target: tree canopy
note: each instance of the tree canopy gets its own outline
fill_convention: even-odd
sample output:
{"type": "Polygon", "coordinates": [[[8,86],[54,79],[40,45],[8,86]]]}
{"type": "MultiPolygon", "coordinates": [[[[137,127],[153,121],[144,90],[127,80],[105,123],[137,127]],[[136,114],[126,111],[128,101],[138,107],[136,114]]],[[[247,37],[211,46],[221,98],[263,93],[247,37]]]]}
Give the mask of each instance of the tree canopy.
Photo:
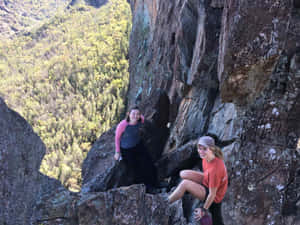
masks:
{"type": "Polygon", "coordinates": [[[126,0],[110,0],[107,4],[99,8],[94,8],[83,4],[74,6],[63,13],[59,13],[52,19],[33,31],[22,34],[12,40],[2,40],[0,44],[0,96],[4,98],[9,106],[20,113],[33,127],[47,147],[47,152],[40,169],[45,174],[58,179],[71,190],[76,191],[80,189],[81,179],[81,164],[91,146],[99,136],[120,120],[120,116],[124,109],[124,101],[129,80],[127,55],[128,55],[129,36],[131,28],[131,13],[130,8],[126,0]]]}

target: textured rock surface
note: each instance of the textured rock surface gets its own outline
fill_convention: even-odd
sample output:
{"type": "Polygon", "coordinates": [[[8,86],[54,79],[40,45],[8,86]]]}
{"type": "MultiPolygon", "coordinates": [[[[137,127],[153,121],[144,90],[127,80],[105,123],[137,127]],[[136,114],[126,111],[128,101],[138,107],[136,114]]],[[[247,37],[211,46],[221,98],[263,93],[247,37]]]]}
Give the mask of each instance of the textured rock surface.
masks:
{"type": "MultiPolygon", "coordinates": [[[[230,186],[223,204],[224,223],[233,225],[248,224],[300,225],[300,203],[299,199],[300,187],[300,52],[300,20],[299,1],[278,1],[186,0],[173,1],[169,0],[132,0],[133,24],[130,47],[130,87],[128,95],[128,106],[136,103],[140,104],[148,121],[144,127],[144,138],[157,165],[160,178],[169,180],[172,186],[177,184],[179,170],[189,168],[198,169],[200,161],[196,153],[195,142],[197,137],[204,134],[211,134],[223,149],[230,179],[230,186]]],[[[36,223],[41,221],[45,224],[131,224],[196,224],[192,217],[193,209],[200,203],[189,195],[169,208],[163,200],[166,194],[156,195],[145,194],[144,186],[138,185],[108,190],[112,188],[130,184],[130,176],[121,163],[114,162],[114,127],[95,143],[83,165],[83,191],[77,194],[62,190],[39,199],[37,206],[33,201],[37,195],[32,194],[24,200],[24,205],[0,199],[6,208],[1,209],[0,221],[21,212],[20,207],[29,208],[36,205],[33,217],[31,208],[23,218],[32,217],[36,223]],[[16,206],[12,212],[10,206],[16,206]]],[[[8,161],[2,161],[11,152],[17,156],[16,164],[31,159],[31,150],[40,148],[30,146],[23,157],[18,152],[2,150],[0,157],[1,169],[9,167],[8,161]]],[[[17,139],[9,136],[11,131],[7,128],[1,130],[1,145],[15,147],[8,141],[17,139]]],[[[5,187],[19,186],[19,179],[3,179],[9,176],[0,174],[5,187]]],[[[11,196],[20,196],[18,190],[12,193],[5,189],[1,193],[4,199],[15,199],[11,196]]],[[[0,122],[14,127],[17,120],[1,117],[0,122]]],[[[25,183],[37,175],[33,171],[31,176],[20,181],[25,183]]],[[[30,166],[38,168],[35,160],[30,166]]],[[[1,105],[2,110],[11,111],[1,105]]]]}
{"type": "Polygon", "coordinates": [[[15,112],[9,109],[0,97],[0,182],[1,186],[0,193],[0,224],[13,225],[26,225],[30,224],[30,220],[34,211],[33,208],[36,202],[43,194],[52,192],[61,185],[58,181],[49,178],[40,173],[39,172],[39,167],[43,156],[44,156],[46,149],[39,137],[35,134],[29,124],[19,115],[15,112]]]}
{"type": "Polygon", "coordinates": [[[64,191],[59,192],[55,195],[47,196],[38,204],[36,213],[37,215],[37,223],[42,223],[45,225],[57,225],[61,224],[66,225],[92,225],[96,224],[103,225],[129,225],[133,224],[140,225],[167,225],[171,224],[178,225],[183,225],[187,224],[183,216],[183,210],[180,201],[170,207],[166,202],[164,195],[150,195],[145,193],[145,189],[143,185],[135,185],[116,189],[112,189],[106,192],[99,192],[80,194],[81,193],[74,194],[64,191]]]}
{"type": "Polygon", "coordinates": [[[130,175],[125,176],[126,172],[126,169],[122,162],[120,163],[116,162],[113,157],[115,148],[114,141],[115,127],[109,131],[102,135],[100,139],[98,139],[89,152],[86,158],[83,163],[82,170],[83,183],[82,190],[83,192],[98,191],[105,191],[111,188],[130,184],[132,180],[130,175]]]}
{"type": "Polygon", "coordinates": [[[190,1],[155,1],[155,10],[148,10],[147,1],[134,1],[133,14],[133,28],[131,36],[130,49],[130,70],[131,74],[130,81],[129,104],[132,104],[139,96],[142,102],[147,100],[152,93],[159,89],[163,90],[169,95],[170,107],[169,120],[173,128],[165,150],[176,148],[185,143],[191,138],[196,138],[198,134],[207,129],[209,114],[213,106],[214,99],[216,98],[218,85],[217,73],[218,39],[220,33],[221,17],[222,10],[219,8],[214,8],[210,6],[210,1],[190,1]],[[203,87],[203,91],[199,90],[203,87]]]}
{"type": "Polygon", "coordinates": [[[300,224],[299,212],[299,192],[300,188],[299,177],[300,166],[299,155],[296,150],[300,134],[299,111],[299,101],[295,100],[299,97],[299,63],[293,63],[299,54],[297,47],[300,43],[297,37],[299,30],[300,14],[293,6],[291,1],[253,1],[250,6],[246,1],[234,2],[226,1],[224,10],[219,63],[219,77],[221,81],[221,94],[223,100],[235,102],[239,104],[249,103],[240,108],[243,113],[240,117],[242,121],[241,131],[239,137],[239,146],[230,154],[234,157],[227,163],[232,170],[231,183],[240,185],[232,185],[227,197],[226,210],[228,214],[227,220],[232,224],[248,224],[252,223],[259,224],[300,224]]]}
{"type": "MultiPolygon", "coordinates": [[[[129,105],[139,98],[140,103],[146,101],[155,89],[167,92],[170,102],[169,111],[170,134],[164,149],[164,155],[158,162],[163,168],[160,172],[160,177],[173,176],[178,170],[188,167],[193,168],[197,159],[190,152],[194,148],[188,147],[199,135],[208,134],[214,136],[224,152],[231,182],[229,190],[223,206],[226,224],[299,224],[299,173],[300,169],[299,156],[299,114],[299,77],[299,47],[300,15],[298,1],[233,1],[229,0],[219,1],[155,1],[156,12],[147,8],[147,1],[135,1],[134,2],[134,25],[131,39],[130,60],[130,82],[129,105]]],[[[189,211],[193,203],[187,203],[184,210],[189,211]]]]}
{"type": "Polygon", "coordinates": [[[178,175],[180,170],[186,169],[191,167],[196,164],[200,161],[199,157],[197,157],[197,153],[196,146],[197,140],[193,140],[184,145],[179,148],[172,151],[164,155],[157,163],[159,177],[162,179],[165,178],[178,175]]]}
{"type": "Polygon", "coordinates": [[[286,50],[287,45],[287,37],[289,36],[290,28],[292,5],[292,1],[256,1],[252,2],[246,1],[226,1],[222,21],[222,34],[220,40],[220,50],[218,68],[219,79],[221,82],[221,93],[223,100],[235,102],[239,104],[243,104],[254,99],[265,87],[273,71],[282,52],[286,50]]]}

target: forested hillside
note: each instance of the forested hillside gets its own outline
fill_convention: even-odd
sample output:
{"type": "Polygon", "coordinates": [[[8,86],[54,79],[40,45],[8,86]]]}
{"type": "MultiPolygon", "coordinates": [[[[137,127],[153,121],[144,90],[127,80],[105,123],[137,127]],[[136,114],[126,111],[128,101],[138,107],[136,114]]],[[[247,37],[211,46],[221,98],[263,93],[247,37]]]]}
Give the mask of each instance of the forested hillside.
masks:
{"type": "Polygon", "coordinates": [[[52,17],[59,11],[61,11],[69,4],[70,0],[0,0],[0,35],[1,39],[5,37],[11,37],[18,33],[30,30],[31,28],[43,23],[46,20],[52,17]]]}
{"type": "Polygon", "coordinates": [[[91,146],[99,135],[118,122],[124,107],[124,101],[129,78],[127,56],[129,35],[131,28],[131,15],[130,8],[126,0],[110,0],[107,4],[99,8],[83,5],[77,5],[62,13],[57,14],[53,19],[37,29],[12,40],[2,40],[0,44],[0,96],[4,98],[9,106],[20,113],[30,123],[46,145],[47,153],[41,166],[41,172],[58,179],[66,186],[73,190],[79,190],[81,181],[81,164],[91,146]]]}

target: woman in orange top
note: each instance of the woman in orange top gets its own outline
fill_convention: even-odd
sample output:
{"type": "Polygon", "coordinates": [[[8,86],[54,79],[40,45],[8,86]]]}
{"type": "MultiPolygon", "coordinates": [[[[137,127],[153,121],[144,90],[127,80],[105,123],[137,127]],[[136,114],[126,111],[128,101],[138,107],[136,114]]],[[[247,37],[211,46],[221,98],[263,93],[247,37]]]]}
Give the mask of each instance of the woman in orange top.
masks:
{"type": "Polygon", "coordinates": [[[168,198],[169,202],[171,203],[183,197],[184,193],[187,191],[196,197],[204,202],[203,208],[196,208],[194,215],[197,220],[201,220],[199,219],[206,214],[208,210],[211,212],[214,225],[224,225],[221,212],[221,204],[225,194],[227,190],[228,180],[227,171],[223,159],[223,155],[221,150],[219,147],[215,146],[215,142],[213,138],[209,136],[204,136],[199,138],[197,148],[198,146],[198,152],[201,158],[202,158],[203,172],[201,172],[190,170],[184,170],[180,172],[180,176],[183,180],[181,182],[174,191],[168,198]]]}

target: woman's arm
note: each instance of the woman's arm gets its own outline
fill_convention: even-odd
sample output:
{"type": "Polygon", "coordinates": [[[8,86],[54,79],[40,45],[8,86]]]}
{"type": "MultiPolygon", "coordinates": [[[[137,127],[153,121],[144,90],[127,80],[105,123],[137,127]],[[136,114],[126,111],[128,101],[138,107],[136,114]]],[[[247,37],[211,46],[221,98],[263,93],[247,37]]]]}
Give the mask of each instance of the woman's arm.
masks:
{"type": "Polygon", "coordinates": [[[217,191],[217,187],[213,188],[209,188],[209,193],[207,198],[204,204],[203,208],[205,209],[209,209],[209,208],[214,201],[214,200],[216,196],[217,191]]]}
{"type": "Polygon", "coordinates": [[[120,142],[123,131],[124,132],[127,125],[127,121],[126,120],[122,120],[124,121],[121,121],[117,127],[115,135],[115,151],[116,153],[120,153],[120,142]]]}
{"type": "Polygon", "coordinates": [[[194,217],[197,221],[201,219],[207,212],[209,208],[213,202],[215,198],[217,190],[217,188],[209,188],[209,193],[207,198],[202,208],[196,208],[194,212],[194,217]],[[203,209],[204,207],[204,211],[203,209]]]}

